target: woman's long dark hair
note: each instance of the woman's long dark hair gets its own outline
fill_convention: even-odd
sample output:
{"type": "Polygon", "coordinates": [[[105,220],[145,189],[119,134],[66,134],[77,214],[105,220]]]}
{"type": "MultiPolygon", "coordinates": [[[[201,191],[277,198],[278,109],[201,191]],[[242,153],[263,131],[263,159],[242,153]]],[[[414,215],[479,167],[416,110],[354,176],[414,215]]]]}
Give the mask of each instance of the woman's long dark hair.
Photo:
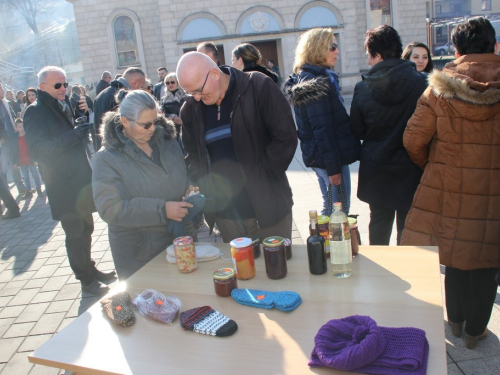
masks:
{"type": "Polygon", "coordinates": [[[29,102],[28,96],[28,92],[32,92],[36,94],[34,95],[37,96],[37,90],[35,88],[31,87],[27,89],[26,92],[25,99],[26,97],[26,104],[29,105],[33,103],[34,102],[29,102]]]}
{"type": "Polygon", "coordinates": [[[402,59],[409,60],[411,56],[413,48],[418,47],[425,48],[427,52],[428,56],[428,62],[426,67],[424,68],[423,72],[428,73],[432,72],[433,68],[433,65],[431,53],[428,47],[428,46],[423,43],[419,42],[412,42],[406,46],[402,54],[402,59]]]}

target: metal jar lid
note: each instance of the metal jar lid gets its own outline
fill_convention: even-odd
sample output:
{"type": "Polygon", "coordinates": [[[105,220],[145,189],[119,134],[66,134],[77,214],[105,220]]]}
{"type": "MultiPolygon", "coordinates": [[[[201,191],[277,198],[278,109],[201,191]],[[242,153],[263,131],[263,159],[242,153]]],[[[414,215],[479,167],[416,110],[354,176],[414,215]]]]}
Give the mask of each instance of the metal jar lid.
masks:
{"type": "Polygon", "coordinates": [[[320,215],[318,218],[318,224],[325,224],[329,223],[330,217],[326,215],[320,215]]]}
{"type": "Polygon", "coordinates": [[[252,240],[249,238],[244,237],[240,238],[237,238],[233,240],[230,242],[230,246],[234,248],[244,248],[252,245],[252,240]]]}
{"type": "Polygon", "coordinates": [[[216,280],[227,280],[232,278],[235,277],[235,273],[234,269],[230,268],[221,268],[214,272],[213,277],[216,280]]]}
{"type": "Polygon", "coordinates": [[[181,246],[191,244],[193,243],[193,238],[190,236],[182,236],[184,237],[179,237],[175,239],[174,238],[173,244],[177,246],[181,246]]]}
{"type": "Polygon", "coordinates": [[[283,245],[285,239],[279,236],[274,236],[272,237],[265,238],[263,242],[264,246],[269,247],[277,247],[283,245]]]}

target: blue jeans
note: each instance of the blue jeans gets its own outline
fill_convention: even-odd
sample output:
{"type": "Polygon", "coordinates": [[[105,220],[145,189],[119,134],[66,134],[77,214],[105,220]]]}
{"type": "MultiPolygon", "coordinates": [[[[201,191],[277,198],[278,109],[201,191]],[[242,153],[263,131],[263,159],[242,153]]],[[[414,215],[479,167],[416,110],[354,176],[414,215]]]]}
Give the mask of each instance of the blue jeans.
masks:
{"type": "MultiPolygon", "coordinates": [[[[316,168],[312,168],[315,172],[318,178],[318,180],[323,199],[323,206],[322,215],[326,215],[332,211],[333,211],[333,207],[328,207],[327,197],[328,187],[330,183],[328,174],[325,169],[316,168]]],[[[351,184],[349,164],[342,167],[341,174],[341,183],[345,196],[347,203],[347,207],[343,207],[343,211],[347,213],[349,212],[350,205],[351,201],[351,184]]],[[[332,204],[340,201],[339,198],[336,186],[332,186],[332,204]]]]}
{"type": "Polygon", "coordinates": [[[34,165],[23,165],[19,167],[23,176],[27,191],[31,190],[31,183],[29,173],[31,172],[35,182],[36,188],[39,189],[41,188],[41,183],[40,176],[37,169],[34,165]]]}

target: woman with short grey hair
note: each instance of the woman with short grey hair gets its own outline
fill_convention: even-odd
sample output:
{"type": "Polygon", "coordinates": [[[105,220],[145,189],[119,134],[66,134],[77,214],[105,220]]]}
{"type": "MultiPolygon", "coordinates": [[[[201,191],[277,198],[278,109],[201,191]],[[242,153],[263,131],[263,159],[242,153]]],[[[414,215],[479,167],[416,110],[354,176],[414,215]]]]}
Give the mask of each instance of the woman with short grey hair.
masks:
{"type": "MultiPolygon", "coordinates": [[[[180,223],[194,215],[199,208],[183,200],[188,188],[188,183],[183,155],[177,142],[174,124],[158,112],[157,103],[154,97],[142,90],[120,92],[121,101],[118,111],[107,113],[103,118],[101,134],[103,140],[102,147],[93,159],[92,183],[95,204],[102,219],[108,224],[109,240],[114,263],[120,280],[126,279],[170,245],[178,234],[174,229],[174,223],[180,223]]],[[[185,224],[182,235],[193,235],[193,225],[185,224]]]]}
{"type": "Polygon", "coordinates": [[[179,115],[181,107],[185,100],[187,96],[184,90],[179,86],[176,73],[171,71],[166,77],[164,81],[165,85],[167,89],[165,96],[160,101],[162,111],[167,118],[171,119],[174,123],[179,136],[181,129],[182,121],[179,115]]]}

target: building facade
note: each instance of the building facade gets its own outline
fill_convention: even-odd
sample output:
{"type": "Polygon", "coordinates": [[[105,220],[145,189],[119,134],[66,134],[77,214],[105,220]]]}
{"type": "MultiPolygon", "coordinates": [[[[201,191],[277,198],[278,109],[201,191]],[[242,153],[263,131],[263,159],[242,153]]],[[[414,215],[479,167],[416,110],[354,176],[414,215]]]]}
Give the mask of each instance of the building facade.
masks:
{"type": "Polygon", "coordinates": [[[360,78],[360,73],[368,68],[363,42],[366,30],[384,24],[390,24],[398,30],[405,44],[414,41],[426,41],[426,5],[424,1],[406,0],[277,0],[273,2],[256,1],[251,3],[240,0],[203,0],[192,2],[177,0],[109,0],[105,2],[98,0],[66,0],[73,3],[78,32],[86,83],[98,81],[102,72],[109,69],[113,74],[121,72],[131,65],[141,67],[154,82],[157,76],[156,69],[165,65],[169,71],[175,71],[178,60],[183,53],[195,49],[199,42],[212,41],[219,47],[222,63],[230,64],[232,49],[240,43],[248,42],[257,45],[263,56],[263,65],[271,58],[277,63],[284,78],[291,73],[297,39],[305,30],[315,27],[332,27],[339,43],[340,54],[335,70],[340,74],[342,90],[351,90],[360,78]]]}

